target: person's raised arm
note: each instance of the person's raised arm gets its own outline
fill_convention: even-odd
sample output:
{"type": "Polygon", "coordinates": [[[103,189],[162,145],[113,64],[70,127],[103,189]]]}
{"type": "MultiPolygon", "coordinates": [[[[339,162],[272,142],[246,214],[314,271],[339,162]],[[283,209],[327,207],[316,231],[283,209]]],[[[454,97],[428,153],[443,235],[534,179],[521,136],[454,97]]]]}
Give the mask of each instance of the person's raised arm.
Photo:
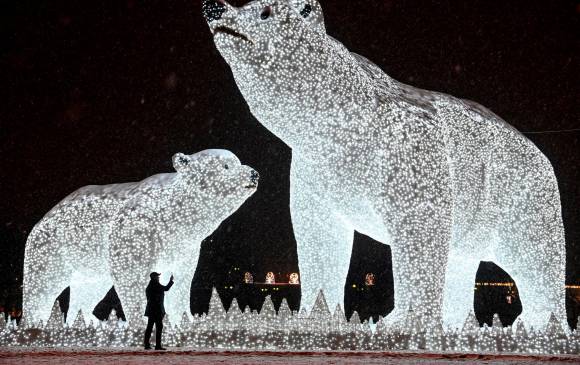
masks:
{"type": "Polygon", "coordinates": [[[165,286],[164,285],[164,290],[167,291],[169,290],[174,283],[174,277],[175,276],[171,275],[169,283],[165,286]]]}

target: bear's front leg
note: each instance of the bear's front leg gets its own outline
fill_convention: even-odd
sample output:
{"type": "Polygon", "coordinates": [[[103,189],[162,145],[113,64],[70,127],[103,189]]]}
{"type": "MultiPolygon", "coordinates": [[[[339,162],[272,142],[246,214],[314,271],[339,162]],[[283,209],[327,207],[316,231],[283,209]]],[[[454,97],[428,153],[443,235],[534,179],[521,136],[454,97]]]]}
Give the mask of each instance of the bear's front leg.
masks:
{"type": "Polygon", "coordinates": [[[145,290],[150,280],[149,275],[154,268],[158,257],[158,236],[153,222],[141,217],[141,219],[120,219],[114,224],[109,247],[109,255],[111,263],[111,270],[115,288],[122,305],[127,322],[133,326],[142,324],[146,305],[146,299],[145,290]]]}
{"type": "Polygon", "coordinates": [[[316,184],[311,178],[316,176],[308,167],[293,160],[291,177],[290,204],[293,228],[296,241],[301,283],[301,306],[312,308],[319,290],[323,290],[331,312],[338,303],[344,308],[344,288],[349,268],[352,249],[354,230],[338,218],[330,205],[325,199],[325,193],[318,191],[316,184]]]}
{"type": "Polygon", "coordinates": [[[175,324],[181,320],[183,313],[191,314],[190,303],[190,291],[192,283],[199,257],[200,245],[199,241],[192,247],[188,247],[177,252],[172,262],[171,269],[175,277],[175,283],[165,297],[165,310],[171,322],[175,324]]]}
{"type": "Polygon", "coordinates": [[[445,285],[443,302],[442,317],[444,325],[461,329],[470,311],[474,311],[474,301],[473,294],[476,276],[480,261],[472,258],[466,252],[462,252],[456,249],[451,249],[448,260],[447,269],[445,276],[445,285]]]}
{"type": "Polygon", "coordinates": [[[392,258],[394,285],[394,309],[387,317],[388,324],[397,325],[402,324],[410,308],[426,325],[441,321],[442,304],[446,271],[451,233],[451,218],[449,205],[435,207],[430,203],[419,206],[398,218],[393,229],[392,250],[392,258]]]}

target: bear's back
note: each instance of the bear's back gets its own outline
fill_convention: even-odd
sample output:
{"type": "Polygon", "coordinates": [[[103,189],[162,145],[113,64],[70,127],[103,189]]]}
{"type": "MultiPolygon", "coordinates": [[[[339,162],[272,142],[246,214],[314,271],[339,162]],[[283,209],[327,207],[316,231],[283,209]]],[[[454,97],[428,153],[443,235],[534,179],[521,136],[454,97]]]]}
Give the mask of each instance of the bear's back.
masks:
{"type": "Polygon", "coordinates": [[[76,226],[74,227],[84,227],[107,224],[111,222],[122,208],[129,200],[137,198],[141,195],[147,194],[152,190],[159,190],[172,182],[174,174],[160,174],[149,177],[139,182],[135,182],[104,185],[89,185],[78,189],[69,195],[60,202],[45,215],[38,225],[47,228],[52,227],[54,228],[76,226]]]}
{"type": "Polygon", "coordinates": [[[69,195],[61,201],[44,216],[39,225],[45,226],[48,225],[57,227],[72,226],[84,226],[107,222],[111,220],[125,201],[127,200],[138,183],[126,183],[122,184],[100,185],[90,185],[78,189],[69,195]]]}

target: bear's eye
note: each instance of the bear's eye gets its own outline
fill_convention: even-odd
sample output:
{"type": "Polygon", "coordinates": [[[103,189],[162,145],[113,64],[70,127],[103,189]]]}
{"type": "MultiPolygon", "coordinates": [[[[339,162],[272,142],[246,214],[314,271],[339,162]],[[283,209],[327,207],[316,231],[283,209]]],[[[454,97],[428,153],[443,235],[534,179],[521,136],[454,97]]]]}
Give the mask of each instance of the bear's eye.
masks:
{"type": "Polygon", "coordinates": [[[302,10],[301,9],[300,14],[303,18],[307,18],[310,14],[312,11],[312,6],[310,4],[306,4],[302,10]]]}
{"type": "Polygon", "coordinates": [[[271,16],[272,10],[271,6],[266,6],[262,11],[260,16],[262,20],[266,20],[271,16]]]}
{"type": "Polygon", "coordinates": [[[226,163],[224,166],[224,167],[226,170],[230,168],[229,167],[226,163]]]}

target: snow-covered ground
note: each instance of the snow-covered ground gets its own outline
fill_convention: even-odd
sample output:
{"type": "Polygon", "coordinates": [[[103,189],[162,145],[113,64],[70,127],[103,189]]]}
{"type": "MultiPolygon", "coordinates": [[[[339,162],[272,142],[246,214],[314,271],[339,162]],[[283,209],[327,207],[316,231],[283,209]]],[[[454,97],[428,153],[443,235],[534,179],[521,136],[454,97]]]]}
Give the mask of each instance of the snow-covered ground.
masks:
{"type": "Polygon", "coordinates": [[[4,365],[19,364],[43,364],[60,365],[73,364],[77,365],[90,364],[99,365],[152,364],[163,363],[168,365],[227,364],[243,365],[248,364],[290,364],[294,365],[311,364],[330,364],[339,365],[346,364],[385,365],[446,364],[464,364],[479,363],[491,365],[518,364],[580,364],[580,356],[536,356],[465,354],[434,354],[403,352],[395,353],[373,352],[218,352],[196,352],[183,349],[170,349],[164,352],[156,351],[147,351],[137,348],[124,349],[106,348],[94,350],[75,348],[0,348],[0,363],[4,365]]]}

